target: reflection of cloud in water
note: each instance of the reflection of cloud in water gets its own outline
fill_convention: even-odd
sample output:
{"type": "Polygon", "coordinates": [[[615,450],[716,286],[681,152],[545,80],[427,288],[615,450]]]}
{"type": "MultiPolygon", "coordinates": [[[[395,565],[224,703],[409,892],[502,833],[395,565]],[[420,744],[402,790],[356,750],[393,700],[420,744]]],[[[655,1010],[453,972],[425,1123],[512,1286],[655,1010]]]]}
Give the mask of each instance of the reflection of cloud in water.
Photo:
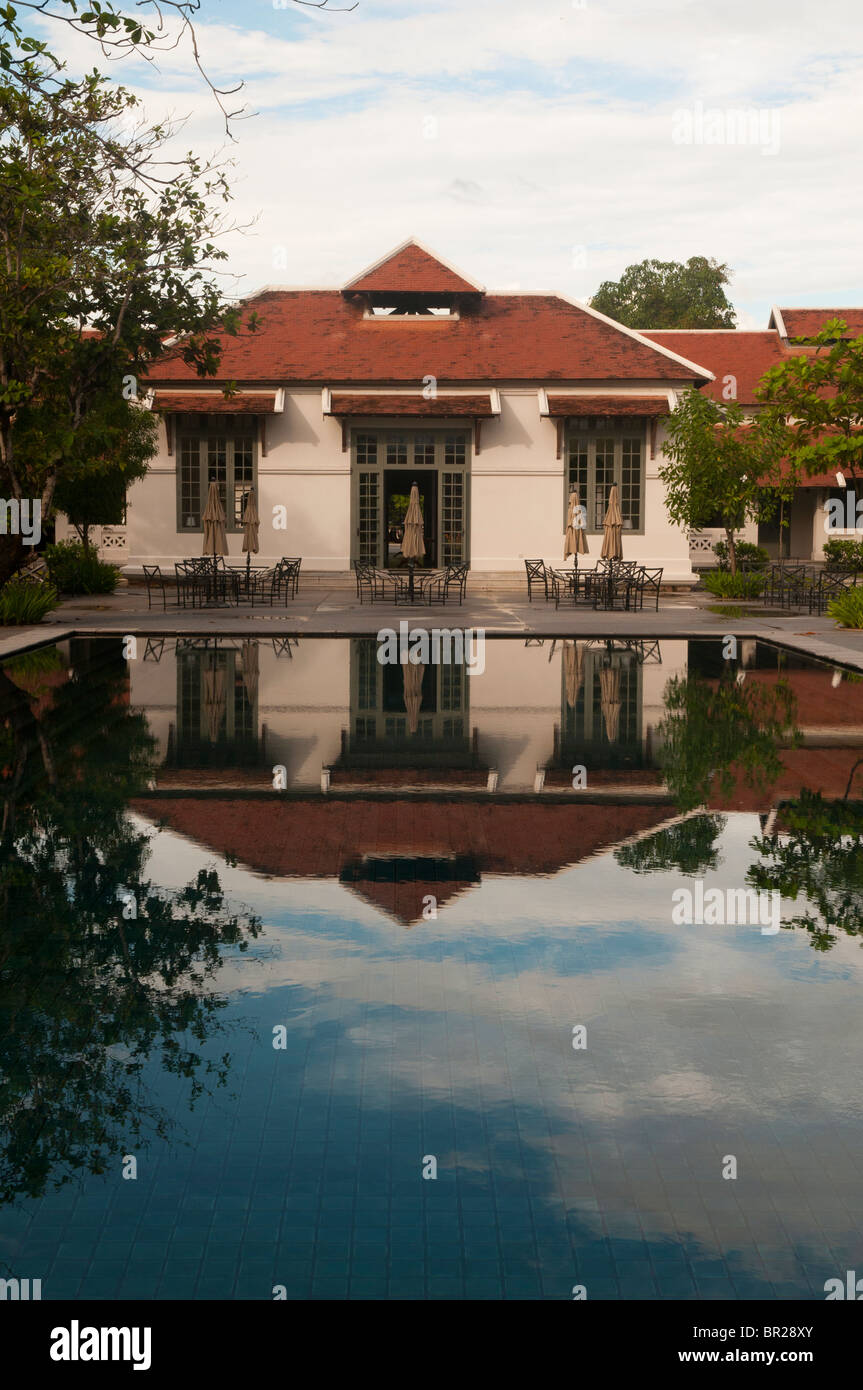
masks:
{"type": "MultiPolygon", "coordinates": [[[[861,960],[858,942],[842,937],[828,959],[813,952],[804,932],[763,938],[756,929],[671,926],[671,892],[680,874],[634,875],[608,855],[542,880],[485,879],[474,895],[407,933],[331,881],[262,881],[241,870],[219,870],[227,892],[262,914],[270,959],[226,961],[219,988],[261,992],[261,1031],[279,1018],[286,991],[311,1031],[335,1026],[342,1045],[363,1055],[363,1113],[390,1115],[395,1134],[419,1100],[423,1108],[422,1144],[480,1192],[527,1175],[533,1205],[561,1223],[567,1211],[577,1222],[578,1248],[601,1269],[606,1236],[659,1260],[682,1249],[708,1270],[724,1248],[728,1268],[747,1272],[747,1297],[773,1297],[776,1280],[801,1292],[798,1260],[819,1269],[852,1253],[848,1210],[856,1179],[860,1048],[857,1043],[861,960]],[[729,1152],[738,1157],[740,1178],[723,1182],[720,1161],[729,1152]],[[574,1024],[587,1025],[588,1049],[572,1051],[574,1024]],[[454,1146],[448,1140],[453,1118],[470,1136],[454,1146]]],[[[758,821],[733,815],[721,840],[721,867],[705,880],[724,885],[742,883],[758,821]]],[[[167,832],[153,839],[153,877],[184,880],[201,851],[167,832]]],[[[333,1104],[354,1104],[358,1076],[352,1066],[334,1081],[333,1104]]],[[[331,1067],[312,1064],[306,1087],[328,1087],[331,1067]]]]}

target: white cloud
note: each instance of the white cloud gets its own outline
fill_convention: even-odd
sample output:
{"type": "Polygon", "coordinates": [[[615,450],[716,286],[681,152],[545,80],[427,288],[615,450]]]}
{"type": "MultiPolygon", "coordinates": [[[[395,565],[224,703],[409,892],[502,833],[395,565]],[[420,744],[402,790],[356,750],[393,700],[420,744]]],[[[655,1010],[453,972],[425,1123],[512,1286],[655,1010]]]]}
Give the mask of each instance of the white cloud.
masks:
{"type": "MultiPolygon", "coordinates": [[[[408,5],[362,0],[358,12],[327,17],[256,7],[251,28],[202,20],[198,27],[203,63],[218,80],[245,77],[247,102],[260,115],[236,127],[238,212],[261,214],[253,235],[231,237],[231,266],[245,276],[244,290],[275,281],[336,285],[412,233],[493,289],[516,283],[525,289],[554,289],[582,299],[634,260],[712,255],[734,267],[732,295],[748,325],[765,325],[770,303],[863,301],[858,246],[863,197],[855,170],[862,40],[851,0],[822,4],[814,29],[811,7],[795,0],[780,7],[737,2],[714,7],[683,0],[647,7],[632,1],[526,6],[518,0],[432,0],[408,5]],[[676,145],[671,138],[674,112],[696,105],[724,110],[748,104],[781,116],[779,150],[771,156],[752,146],[676,145]],[[286,248],[289,271],[275,271],[277,248],[286,248]],[[587,248],[582,264],[572,255],[575,246],[587,248]]],[[[192,111],[180,143],[206,149],[222,142],[219,113],[187,61],[178,55],[163,60],[161,83],[144,91],[150,115],[192,111]]],[[[72,66],[93,65],[93,52],[83,39],[69,39],[66,49],[72,66]]],[[[141,65],[123,65],[127,80],[142,82],[141,65]]]]}

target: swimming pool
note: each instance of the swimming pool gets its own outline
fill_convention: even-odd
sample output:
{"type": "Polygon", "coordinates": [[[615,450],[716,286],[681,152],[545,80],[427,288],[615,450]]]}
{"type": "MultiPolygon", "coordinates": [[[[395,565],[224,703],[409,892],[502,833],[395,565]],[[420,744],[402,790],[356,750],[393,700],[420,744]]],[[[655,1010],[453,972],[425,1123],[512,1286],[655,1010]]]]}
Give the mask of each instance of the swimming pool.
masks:
{"type": "Polygon", "coordinates": [[[0,1276],[40,1279],[43,1299],[570,1299],[580,1286],[590,1299],[823,1299],[825,1281],[860,1266],[863,1223],[856,1168],[863,1130],[861,1027],[863,687],[855,675],[753,642],[725,655],[721,641],[561,643],[507,639],[487,643],[482,672],[452,662],[425,666],[412,687],[403,667],[380,666],[373,639],[220,640],[143,638],[128,660],[118,639],[81,639],[20,657],[2,668],[5,788],[0,985],[0,1276]]]}

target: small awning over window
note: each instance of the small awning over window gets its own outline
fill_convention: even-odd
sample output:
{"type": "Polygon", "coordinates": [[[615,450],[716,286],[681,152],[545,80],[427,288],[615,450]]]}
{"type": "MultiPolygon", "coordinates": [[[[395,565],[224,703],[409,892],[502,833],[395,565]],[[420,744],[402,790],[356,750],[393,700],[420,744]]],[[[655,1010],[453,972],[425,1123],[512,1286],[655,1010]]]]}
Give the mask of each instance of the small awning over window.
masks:
{"type": "Polygon", "coordinates": [[[547,395],[548,415],[553,418],[588,416],[617,416],[662,417],[671,413],[667,396],[597,395],[547,395]]]}
{"type": "Polygon", "coordinates": [[[227,399],[221,392],[171,392],[155,389],[152,409],[163,413],[228,414],[268,414],[277,412],[277,392],[238,392],[227,399]]]}
{"type": "Polygon", "coordinates": [[[329,399],[324,401],[324,414],[342,417],[390,417],[394,416],[419,418],[444,417],[492,418],[501,412],[495,392],[466,395],[445,395],[440,393],[428,400],[420,392],[408,394],[351,394],[332,392],[329,399]]]}

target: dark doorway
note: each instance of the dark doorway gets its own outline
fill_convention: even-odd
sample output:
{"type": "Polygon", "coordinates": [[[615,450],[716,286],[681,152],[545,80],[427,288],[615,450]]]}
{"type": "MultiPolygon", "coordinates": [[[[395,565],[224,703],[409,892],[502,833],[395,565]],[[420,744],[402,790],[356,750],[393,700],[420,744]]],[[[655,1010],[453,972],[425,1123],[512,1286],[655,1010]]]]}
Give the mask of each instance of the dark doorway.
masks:
{"type": "Polygon", "coordinates": [[[424,524],[425,558],[417,564],[431,569],[437,566],[437,471],[412,472],[407,470],[388,470],[384,470],[384,524],[385,532],[384,563],[386,567],[401,567],[406,564],[401,554],[401,543],[404,517],[408,506],[411,485],[416,482],[420,495],[420,503],[424,524]]]}

